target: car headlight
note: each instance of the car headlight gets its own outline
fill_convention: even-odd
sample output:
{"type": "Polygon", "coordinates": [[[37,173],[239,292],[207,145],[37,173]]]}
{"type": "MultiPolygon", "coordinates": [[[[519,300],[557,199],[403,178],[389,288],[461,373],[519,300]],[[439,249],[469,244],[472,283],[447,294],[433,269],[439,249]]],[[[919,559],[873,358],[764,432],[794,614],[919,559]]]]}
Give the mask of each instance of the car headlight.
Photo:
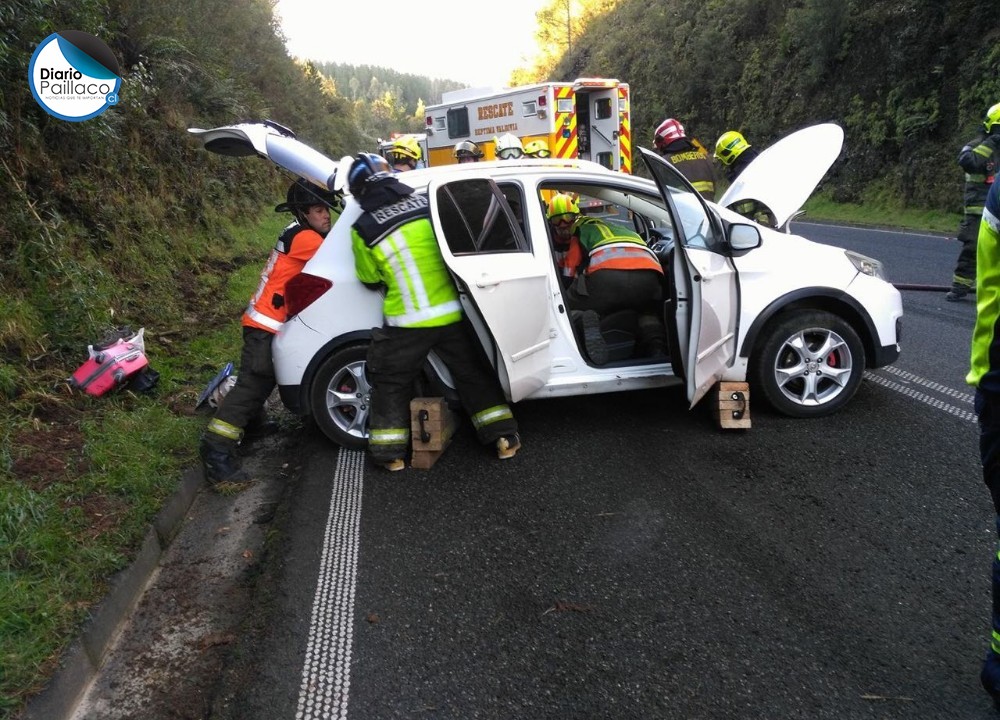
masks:
{"type": "Polygon", "coordinates": [[[879,261],[852,251],[845,251],[845,254],[858,271],[869,276],[881,279],[886,281],[883,264],[879,261]]]}

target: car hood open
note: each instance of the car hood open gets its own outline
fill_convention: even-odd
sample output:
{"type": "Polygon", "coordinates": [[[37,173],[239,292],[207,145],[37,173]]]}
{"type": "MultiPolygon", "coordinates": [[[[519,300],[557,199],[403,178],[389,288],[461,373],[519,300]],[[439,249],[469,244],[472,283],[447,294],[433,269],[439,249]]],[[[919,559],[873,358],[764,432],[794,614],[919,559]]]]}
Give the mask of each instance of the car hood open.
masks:
{"type": "Polygon", "coordinates": [[[210,129],[189,128],[189,132],[201,140],[208,151],[230,156],[247,156],[256,155],[265,158],[296,175],[330,191],[341,191],[347,173],[342,173],[341,181],[337,182],[337,169],[341,163],[333,160],[296,139],[293,132],[276,123],[265,121],[238,124],[210,129]]]}
{"type": "Polygon", "coordinates": [[[738,201],[752,199],[764,203],[774,213],[777,227],[782,227],[805,203],[841,152],[845,133],[838,125],[828,123],[808,127],[788,135],[761,152],[738,177],[716,204],[727,207],[738,201]]]}

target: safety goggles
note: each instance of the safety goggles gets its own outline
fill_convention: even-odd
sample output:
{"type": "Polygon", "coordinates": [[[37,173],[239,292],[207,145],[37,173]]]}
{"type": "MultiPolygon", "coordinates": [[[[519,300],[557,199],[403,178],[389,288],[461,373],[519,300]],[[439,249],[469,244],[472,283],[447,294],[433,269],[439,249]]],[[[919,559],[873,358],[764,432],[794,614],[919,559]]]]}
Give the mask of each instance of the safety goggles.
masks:
{"type": "Polygon", "coordinates": [[[461,156],[457,159],[459,163],[468,163],[477,162],[477,158],[468,154],[467,156],[461,156]]]}
{"type": "Polygon", "coordinates": [[[577,215],[570,213],[566,213],[561,215],[551,217],[549,220],[553,225],[564,226],[571,225],[576,221],[577,215]]]}
{"type": "Polygon", "coordinates": [[[538,150],[531,154],[525,155],[530,158],[547,158],[551,156],[550,152],[547,150],[538,150]]]}
{"type": "Polygon", "coordinates": [[[502,160],[513,159],[518,159],[524,155],[523,149],[516,148],[504,148],[497,152],[497,157],[502,160]]]}

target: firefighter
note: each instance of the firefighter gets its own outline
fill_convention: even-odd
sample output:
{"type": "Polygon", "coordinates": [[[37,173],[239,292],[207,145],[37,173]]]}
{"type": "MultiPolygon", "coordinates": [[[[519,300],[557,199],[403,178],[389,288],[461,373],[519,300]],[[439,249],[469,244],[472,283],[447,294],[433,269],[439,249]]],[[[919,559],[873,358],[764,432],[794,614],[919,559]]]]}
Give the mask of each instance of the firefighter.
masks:
{"type": "Polygon", "coordinates": [[[716,171],[706,149],[697,139],[688,137],[682,124],[674,118],[667,118],[654,130],[653,143],[654,149],[686,177],[695,189],[706,199],[712,201],[715,197],[715,187],[716,171]]]}
{"type": "Polygon", "coordinates": [[[528,142],[524,147],[524,156],[530,158],[548,158],[551,154],[548,144],[545,140],[537,139],[528,142]]]}
{"type": "Polygon", "coordinates": [[[477,162],[485,155],[476,143],[471,141],[466,140],[456,144],[453,149],[453,156],[460,163],[477,162]]]}
{"type": "Polygon", "coordinates": [[[758,153],[746,140],[739,131],[730,130],[721,135],[716,143],[714,157],[723,165],[723,171],[728,182],[732,184],[743,170],[757,157],[758,153]]]}
{"type": "Polygon", "coordinates": [[[395,139],[387,152],[387,158],[394,172],[403,172],[416,169],[422,157],[422,152],[419,142],[414,138],[410,136],[406,136],[395,139]]]}
{"type": "Polygon", "coordinates": [[[997,162],[1000,157],[1000,102],[987,109],[983,124],[985,134],[980,134],[963,147],[958,156],[958,163],[965,172],[964,201],[964,215],[959,227],[957,238],[962,244],[952,278],[952,288],[946,293],[946,301],[960,301],[975,290],[977,242],[983,211],[983,205],[994,179],[997,162]]]}
{"type": "Polygon", "coordinates": [[[628,309],[637,311],[640,352],[655,357],[666,355],[667,347],[665,329],[659,318],[661,310],[663,269],[658,259],[638,234],[619,225],[611,225],[600,219],[580,214],[577,202],[573,196],[565,193],[556,193],[549,201],[547,213],[556,252],[556,259],[566,288],[565,297],[573,318],[581,327],[587,354],[595,365],[603,365],[609,360],[609,351],[600,330],[601,319],[615,312],[628,309]]]}
{"type": "MultiPolygon", "coordinates": [[[[714,153],[714,157],[722,164],[725,176],[729,184],[734,183],[739,176],[751,163],[758,155],[758,151],[751,146],[740,132],[731,130],[726,132],[717,140],[714,153]]],[[[767,206],[757,200],[749,199],[744,199],[729,205],[730,209],[762,225],[775,228],[776,222],[773,214],[767,206]]]]}
{"type": "Polygon", "coordinates": [[[288,189],[285,202],[275,208],[275,212],[291,212],[295,219],[280,234],[261,275],[259,284],[242,317],[243,341],[239,371],[234,385],[225,396],[202,436],[200,450],[207,480],[211,483],[247,481],[248,477],[241,467],[236,450],[245,435],[258,435],[275,429],[274,424],[266,420],[265,403],[276,385],[271,350],[273,337],[287,318],[285,288],[288,281],[298,274],[315,253],[331,228],[331,208],[339,201],[336,195],[299,178],[288,189]]]}
{"type": "Polygon", "coordinates": [[[1000,334],[1000,240],[1000,184],[993,183],[986,196],[977,239],[978,264],[977,283],[978,296],[976,321],[972,336],[970,370],[965,381],[976,388],[974,402],[980,432],[979,445],[983,476],[994,506],[998,545],[993,553],[991,579],[992,589],[991,642],[982,666],[980,679],[983,686],[993,699],[996,707],[1000,711],[1000,334]]]}
{"type": "Polygon", "coordinates": [[[368,446],[373,461],[391,472],[403,470],[410,439],[409,405],[414,383],[432,349],[452,373],[461,402],[470,416],[480,441],[494,446],[499,459],[512,458],[521,446],[516,422],[495,375],[464,316],[455,285],[444,262],[429,217],[427,197],[399,181],[380,156],[364,153],[357,155],[348,175],[348,188],[364,211],[352,228],[352,246],[357,277],[373,290],[385,286],[384,326],[373,329],[367,360],[367,376],[373,388],[368,446]]]}
{"type": "Polygon", "coordinates": [[[524,154],[524,149],[520,139],[515,135],[508,133],[494,139],[494,152],[496,159],[501,160],[516,159],[521,158],[524,154]]]}

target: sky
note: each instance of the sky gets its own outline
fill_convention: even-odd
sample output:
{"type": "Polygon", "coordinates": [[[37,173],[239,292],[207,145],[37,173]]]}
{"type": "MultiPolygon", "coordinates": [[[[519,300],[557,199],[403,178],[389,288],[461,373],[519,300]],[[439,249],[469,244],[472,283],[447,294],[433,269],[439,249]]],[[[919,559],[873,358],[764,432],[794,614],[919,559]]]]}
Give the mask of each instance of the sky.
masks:
{"type": "Polygon", "coordinates": [[[317,61],[380,66],[411,74],[458,81],[476,87],[506,85],[512,69],[529,64],[523,59],[533,55],[536,47],[534,39],[535,14],[546,0],[510,0],[490,5],[447,3],[428,5],[410,0],[336,0],[278,0],[276,7],[291,56],[317,61]],[[413,32],[409,42],[400,36],[403,29],[413,32]]]}

